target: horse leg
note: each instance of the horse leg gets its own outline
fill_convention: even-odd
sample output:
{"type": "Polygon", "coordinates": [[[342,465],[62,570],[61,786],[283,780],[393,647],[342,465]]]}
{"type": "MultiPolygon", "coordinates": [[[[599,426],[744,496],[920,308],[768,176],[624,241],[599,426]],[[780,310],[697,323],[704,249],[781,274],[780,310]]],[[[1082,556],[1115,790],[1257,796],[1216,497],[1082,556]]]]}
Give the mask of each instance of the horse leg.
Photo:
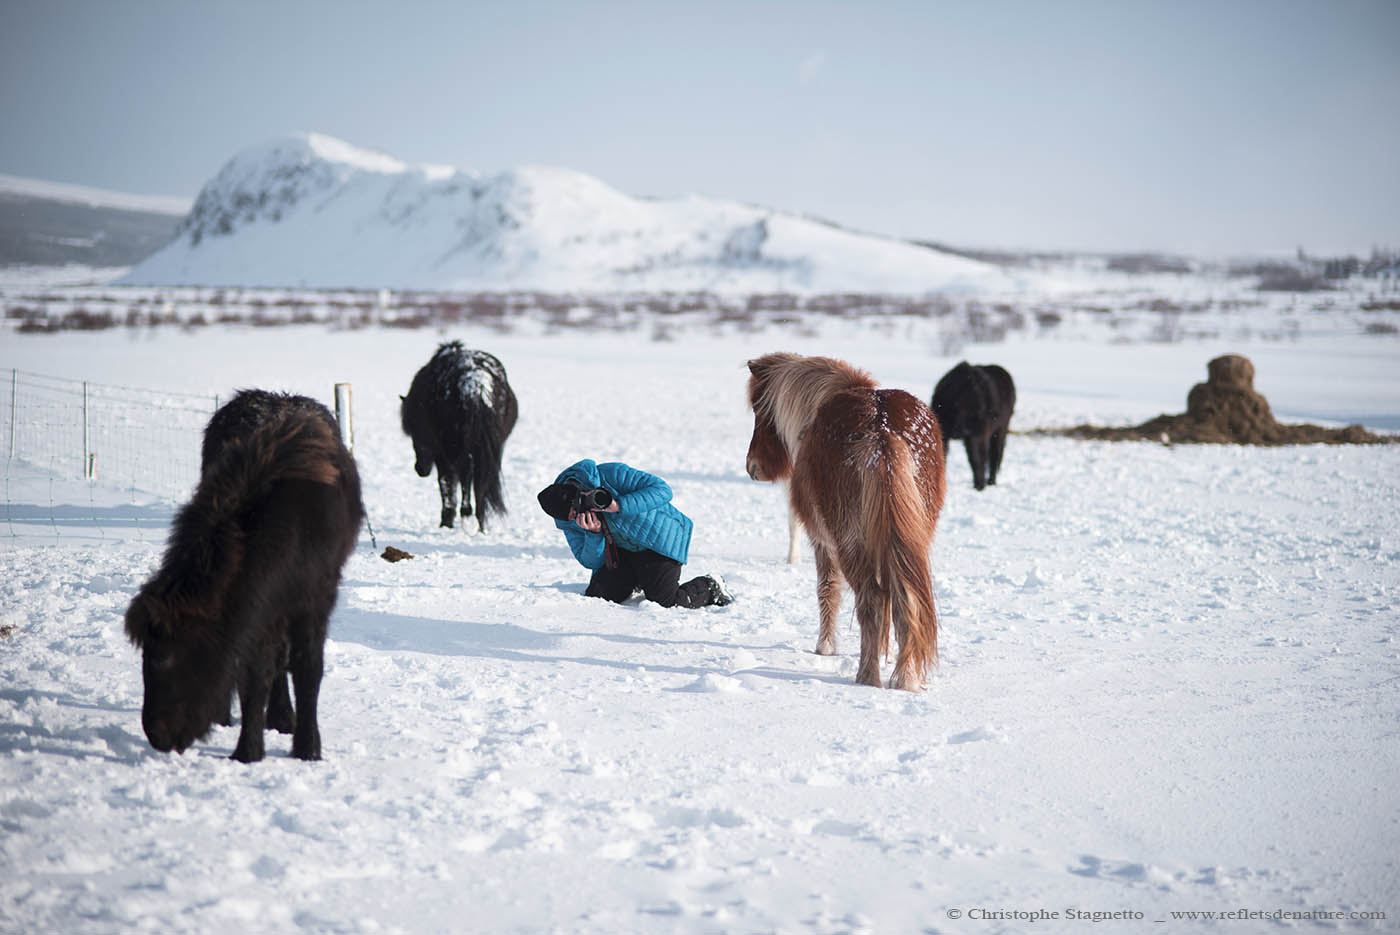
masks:
{"type": "MultiPolygon", "coordinates": [[[[265,722],[265,729],[287,734],[292,733],[294,728],[294,713],[291,700],[288,693],[286,672],[290,656],[290,648],[288,642],[283,638],[276,653],[275,663],[271,671],[271,675],[265,722]]],[[[279,622],[278,627],[285,627],[285,622],[279,622]]]]}
{"type": "Polygon", "coordinates": [[[219,709],[219,713],[215,718],[215,723],[221,726],[230,726],[233,724],[232,707],[232,693],[223,706],[219,709]]]}
{"type": "MultiPolygon", "coordinates": [[[[473,515],[473,498],[474,468],[472,455],[468,454],[463,459],[458,472],[461,482],[462,493],[461,516],[465,518],[473,515]]],[[[478,514],[479,531],[484,531],[483,518],[478,514]]],[[[476,497],[479,508],[481,491],[477,490],[476,497]]]]}
{"type": "Polygon", "coordinates": [[[989,462],[988,485],[995,485],[997,475],[1002,461],[1008,428],[1000,425],[992,434],[990,441],[989,462]]]}
{"type": "Polygon", "coordinates": [[[263,733],[266,728],[266,712],[269,694],[269,676],[274,668],[266,651],[246,661],[240,672],[238,687],[241,712],[241,728],[239,738],[231,758],[244,763],[261,761],[265,754],[263,733]]]}
{"type": "Polygon", "coordinates": [[[973,481],[975,489],[982,490],[986,487],[986,471],[988,456],[988,432],[984,432],[969,436],[965,439],[965,447],[973,475],[973,481]]]}
{"type": "Polygon", "coordinates": [[[787,564],[795,564],[799,562],[800,524],[796,512],[789,508],[788,516],[789,548],[787,558],[787,564]]]}
{"type": "MultiPolygon", "coordinates": [[[[323,673],[325,621],[318,627],[310,620],[303,620],[295,633],[298,643],[290,664],[290,672],[295,693],[296,720],[291,752],[291,756],[305,760],[321,760],[321,744],[317,716],[319,688],[323,673]]],[[[325,618],[329,616],[328,609],[325,618]]]]}
{"type": "Polygon", "coordinates": [[[273,677],[266,719],[266,728],[285,734],[293,734],[295,722],[295,714],[288,688],[288,676],[284,668],[277,672],[273,677]]]}
{"type": "Polygon", "coordinates": [[[453,528],[455,523],[457,494],[457,477],[453,468],[445,462],[440,462],[436,465],[439,489],[442,503],[440,527],[453,528]]]}
{"type": "Polygon", "coordinates": [[[856,594],[857,616],[861,633],[860,662],[855,681],[860,684],[876,687],[881,687],[880,669],[882,648],[886,643],[884,636],[888,622],[886,618],[887,603],[881,589],[872,582],[861,588],[856,594]]]}
{"type": "Polygon", "coordinates": [[[824,546],[814,543],[814,555],[818,579],[818,596],[820,616],[819,638],[815,650],[818,655],[835,655],[837,648],[836,621],[841,599],[842,576],[829,550],[824,546]]]}

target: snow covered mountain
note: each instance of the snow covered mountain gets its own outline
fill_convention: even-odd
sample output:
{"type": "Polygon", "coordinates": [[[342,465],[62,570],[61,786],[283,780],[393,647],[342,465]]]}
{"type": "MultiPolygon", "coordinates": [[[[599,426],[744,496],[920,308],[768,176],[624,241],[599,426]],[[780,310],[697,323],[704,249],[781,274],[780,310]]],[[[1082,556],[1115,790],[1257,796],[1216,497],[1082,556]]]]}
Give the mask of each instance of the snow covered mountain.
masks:
{"type": "Polygon", "coordinates": [[[525,167],[490,176],[444,166],[416,166],[318,134],[299,134],[248,149],[231,159],[203,189],[171,242],[128,273],[125,283],[269,286],[569,291],[866,292],[899,294],[997,289],[1011,285],[1006,274],[995,266],[896,239],[857,234],[827,224],[757,207],[697,196],[646,200],[622,194],[588,175],[559,168],[525,167]]]}
{"type": "Polygon", "coordinates": [[[93,268],[130,266],[146,258],[169,239],[190,208],[189,199],[127,194],[0,174],[0,269],[22,266],[57,267],[76,265],[93,268]]]}

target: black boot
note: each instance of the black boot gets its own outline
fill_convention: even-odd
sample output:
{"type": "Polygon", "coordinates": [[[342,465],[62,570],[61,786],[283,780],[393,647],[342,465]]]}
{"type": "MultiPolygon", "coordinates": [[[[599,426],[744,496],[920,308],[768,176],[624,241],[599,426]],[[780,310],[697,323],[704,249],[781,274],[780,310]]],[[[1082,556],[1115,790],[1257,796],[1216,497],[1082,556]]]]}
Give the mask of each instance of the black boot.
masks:
{"type": "Polygon", "coordinates": [[[724,606],[732,602],[732,596],[725,587],[722,580],[712,576],[706,575],[692,579],[678,587],[676,605],[688,608],[698,608],[708,606],[724,606]]]}

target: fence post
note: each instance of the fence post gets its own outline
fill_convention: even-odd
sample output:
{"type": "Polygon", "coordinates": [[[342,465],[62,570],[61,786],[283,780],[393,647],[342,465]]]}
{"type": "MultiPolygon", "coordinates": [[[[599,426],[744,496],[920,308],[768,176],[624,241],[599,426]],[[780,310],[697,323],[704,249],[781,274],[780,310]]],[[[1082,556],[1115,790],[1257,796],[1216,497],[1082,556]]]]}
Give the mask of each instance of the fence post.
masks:
{"type": "Polygon", "coordinates": [[[11,404],[10,420],[11,424],[11,429],[9,443],[9,458],[13,461],[16,451],[17,386],[17,369],[12,369],[11,404]]]}
{"type": "Polygon", "coordinates": [[[335,407],[335,413],[342,440],[348,449],[353,453],[354,441],[352,403],[352,387],[350,383],[338,383],[334,385],[335,407]]]}
{"type": "Polygon", "coordinates": [[[82,430],[83,448],[81,461],[86,479],[92,480],[91,465],[89,443],[88,414],[88,382],[83,380],[82,389],[82,430]]]}

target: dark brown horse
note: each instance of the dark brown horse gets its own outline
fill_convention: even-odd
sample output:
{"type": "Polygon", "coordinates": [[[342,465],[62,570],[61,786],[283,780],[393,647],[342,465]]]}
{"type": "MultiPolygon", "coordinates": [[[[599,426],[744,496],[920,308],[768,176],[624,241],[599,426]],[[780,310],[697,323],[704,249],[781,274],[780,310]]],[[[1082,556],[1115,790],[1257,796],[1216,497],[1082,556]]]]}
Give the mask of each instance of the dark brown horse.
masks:
{"type": "Polygon", "coordinates": [[[945,491],[945,459],[941,433],[931,411],[922,401],[901,390],[879,389],[867,373],[836,359],[775,353],[749,361],[749,403],[756,419],[747,457],[747,473],[757,481],[789,481],[791,508],[809,533],[817,569],[820,628],[816,652],[827,656],[836,652],[836,621],[843,577],[854,590],[862,639],[858,683],[879,687],[881,656],[888,654],[891,623],[900,646],[889,686],[917,692],[937,657],[937,624],[928,554],[945,491]]]}
{"type": "Polygon", "coordinates": [[[959,438],[963,439],[975,486],[978,491],[996,483],[1016,398],[1014,382],[1008,372],[1000,365],[973,365],[963,361],[945,373],[936,385],[930,405],[943,433],[945,443],[959,438]]]}
{"type": "Polygon", "coordinates": [[[364,514],[357,468],[332,422],[315,411],[288,406],[213,448],[194,494],[175,519],[162,565],[131,602],[125,617],[126,633],[141,650],[144,693],[141,724],[156,750],[182,752],[227,714],[230,691],[238,690],[243,723],[233,758],[247,763],[263,759],[265,719],[275,687],[290,672],[295,692],[292,756],[304,759],[320,759],[317,705],[329,616],[336,601],[342,566],[353,549],[364,514]]]}

